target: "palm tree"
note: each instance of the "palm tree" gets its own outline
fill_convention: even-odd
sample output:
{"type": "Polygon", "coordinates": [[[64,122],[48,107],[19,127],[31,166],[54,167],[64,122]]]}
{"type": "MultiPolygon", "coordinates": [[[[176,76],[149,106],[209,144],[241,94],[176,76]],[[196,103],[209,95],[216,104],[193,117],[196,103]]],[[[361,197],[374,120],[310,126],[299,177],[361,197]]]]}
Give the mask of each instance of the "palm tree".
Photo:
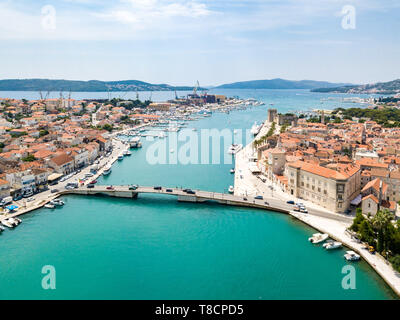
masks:
{"type": "Polygon", "coordinates": [[[389,224],[391,223],[392,217],[391,213],[387,210],[383,210],[379,210],[376,214],[372,219],[371,221],[374,228],[378,233],[378,239],[377,250],[380,252],[386,251],[385,231],[386,231],[389,224]]]}

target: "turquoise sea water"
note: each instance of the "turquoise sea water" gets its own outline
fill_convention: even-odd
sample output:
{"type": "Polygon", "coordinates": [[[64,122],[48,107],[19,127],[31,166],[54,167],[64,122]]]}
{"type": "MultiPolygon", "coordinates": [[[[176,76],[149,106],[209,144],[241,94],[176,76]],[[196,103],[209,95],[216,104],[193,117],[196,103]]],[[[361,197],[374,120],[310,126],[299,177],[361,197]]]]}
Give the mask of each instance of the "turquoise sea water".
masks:
{"type": "MultiPolygon", "coordinates": [[[[390,299],[395,297],[392,291],[365,262],[354,263],[356,270],[356,290],[343,290],[341,284],[344,275],[340,272],[346,264],[343,258],[344,249],[328,253],[320,246],[313,246],[306,239],[315,231],[286,215],[258,210],[209,204],[178,203],[173,196],[140,195],[137,200],[101,197],[73,196],[64,197],[66,204],[62,209],[51,210],[41,209],[22,217],[23,223],[14,230],[7,230],[0,235],[0,299],[86,299],[90,298],[107,299],[390,299]],[[56,271],[56,290],[44,290],[41,286],[43,265],[53,265],[56,271]]],[[[144,147],[114,165],[110,176],[99,179],[99,183],[110,184],[138,183],[144,185],[182,186],[213,191],[223,191],[233,184],[233,177],[229,172],[232,164],[177,164],[149,165],[146,156],[147,150],[153,142],[144,140],[144,147]]],[[[218,113],[188,125],[197,129],[208,128],[248,129],[255,120],[265,120],[267,106],[229,113],[218,113]]],[[[312,105],[319,98],[315,97],[306,103],[312,105]]]]}

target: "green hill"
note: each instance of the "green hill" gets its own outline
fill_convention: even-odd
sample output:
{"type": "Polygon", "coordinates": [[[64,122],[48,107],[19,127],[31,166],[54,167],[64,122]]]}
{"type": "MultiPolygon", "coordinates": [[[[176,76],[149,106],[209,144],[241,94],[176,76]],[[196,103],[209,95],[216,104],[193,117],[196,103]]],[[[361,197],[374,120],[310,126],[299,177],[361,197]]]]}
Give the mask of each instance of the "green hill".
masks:
{"type": "Polygon", "coordinates": [[[193,90],[193,87],[189,86],[172,86],[165,84],[153,84],[137,80],[111,81],[103,81],[93,80],[87,81],[65,80],[37,79],[6,79],[4,80],[0,80],[0,91],[62,91],[85,92],[123,91],[171,91],[175,90],[179,91],[188,90],[193,90]]]}

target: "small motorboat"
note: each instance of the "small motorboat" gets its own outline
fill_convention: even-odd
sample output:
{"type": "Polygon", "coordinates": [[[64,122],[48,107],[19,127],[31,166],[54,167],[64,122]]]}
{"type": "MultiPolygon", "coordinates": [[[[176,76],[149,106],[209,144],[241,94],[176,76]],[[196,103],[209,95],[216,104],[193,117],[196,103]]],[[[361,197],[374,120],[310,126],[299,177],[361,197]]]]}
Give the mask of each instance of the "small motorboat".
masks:
{"type": "Polygon", "coordinates": [[[62,200],[56,199],[53,200],[49,203],[56,206],[63,206],[65,204],[62,200]]]}
{"type": "Polygon", "coordinates": [[[7,219],[2,220],[1,224],[2,223],[5,226],[9,228],[13,228],[18,224],[15,224],[14,220],[11,218],[7,219]]]}
{"type": "Polygon", "coordinates": [[[44,205],[44,207],[50,209],[54,209],[55,208],[55,204],[50,203],[46,203],[48,204],[44,205]]]}
{"type": "Polygon", "coordinates": [[[342,247],[342,243],[337,241],[329,240],[327,242],[323,244],[323,246],[326,250],[330,250],[335,249],[342,247]]]}
{"type": "Polygon", "coordinates": [[[314,233],[316,234],[314,234],[308,239],[310,242],[315,244],[320,243],[326,240],[329,236],[328,234],[314,233]]]}
{"type": "Polygon", "coordinates": [[[2,226],[0,226],[0,233],[4,231],[6,229],[2,226]]]}
{"type": "Polygon", "coordinates": [[[360,259],[360,255],[359,255],[353,251],[346,251],[346,254],[344,254],[344,258],[348,261],[358,261],[360,259]]]}
{"type": "Polygon", "coordinates": [[[229,186],[228,191],[230,193],[234,193],[234,187],[233,186],[229,186]]]}
{"type": "Polygon", "coordinates": [[[172,147],[170,150],[170,153],[174,153],[174,149],[172,147]]]}
{"type": "Polygon", "coordinates": [[[231,169],[230,170],[231,175],[232,174],[235,173],[235,169],[233,168],[231,169]]]}

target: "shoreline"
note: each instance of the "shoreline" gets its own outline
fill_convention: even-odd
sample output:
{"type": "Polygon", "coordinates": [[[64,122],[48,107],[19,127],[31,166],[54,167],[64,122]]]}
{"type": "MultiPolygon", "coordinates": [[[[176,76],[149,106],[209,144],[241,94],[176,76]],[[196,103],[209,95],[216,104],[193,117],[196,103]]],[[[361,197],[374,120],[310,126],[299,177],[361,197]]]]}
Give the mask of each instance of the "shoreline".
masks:
{"type": "MultiPolygon", "coordinates": [[[[297,199],[306,202],[307,209],[311,207],[308,214],[304,214],[288,210],[288,214],[319,232],[328,234],[330,238],[334,239],[343,243],[343,245],[358,253],[393,291],[400,299],[400,273],[393,269],[390,263],[377,253],[373,254],[362,248],[363,244],[353,240],[346,230],[352,223],[352,218],[331,212],[325,209],[302,199],[297,199]],[[339,217],[347,218],[350,220],[339,219],[339,217]]],[[[251,194],[261,194],[269,200],[279,198],[285,202],[293,197],[284,192],[280,191],[274,184],[261,183],[250,171],[247,167],[249,151],[252,151],[252,145],[253,141],[267,132],[271,125],[265,121],[262,128],[258,134],[253,140],[235,155],[234,195],[245,195],[242,190],[246,190],[246,195],[251,194]],[[272,186],[275,192],[268,188],[272,186]]],[[[275,131],[279,132],[278,126],[275,131]]]]}
{"type": "MultiPolygon", "coordinates": [[[[319,232],[326,233],[332,238],[343,243],[343,245],[358,253],[362,257],[393,291],[400,299],[400,274],[396,272],[386,260],[377,253],[373,255],[362,248],[362,244],[355,242],[345,231],[349,225],[348,223],[337,221],[334,214],[330,218],[308,214],[299,214],[288,210],[288,214],[319,232]]],[[[111,134],[113,142],[113,151],[109,158],[102,159],[100,163],[101,167],[91,179],[97,179],[102,173],[107,165],[113,165],[117,160],[119,155],[126,146],[124,143],[115,137],[118,133],[134,129],[130,128],[115,132],[111,134]]],[[[4,215],[0,216],[0,222],[7,218],[20,216],[41,208],[50,201],[64,195],[64,193],[61,189],[58,193],[52,194],[44,199],[32,203],[32,206],[22,209],[12,214],[4,215]]],[[[237,176],[241,169],[237,168],[240,162],[235,161],[235,174],[234,179],[235,195],[238,193],[237,176]]],[[[235,160],[240,153],[243,153],[251,147],[251,142],[235,155],[235,160]]],[[[75,177],[82,176],[89,171],[92,166],[91,164],[75,177]]],[[[267,131],[269,128],[265,122],[258,136],[267,131]]],[[[134,128],[141,127],[145,125],[140,125],[134,128]]]]}

